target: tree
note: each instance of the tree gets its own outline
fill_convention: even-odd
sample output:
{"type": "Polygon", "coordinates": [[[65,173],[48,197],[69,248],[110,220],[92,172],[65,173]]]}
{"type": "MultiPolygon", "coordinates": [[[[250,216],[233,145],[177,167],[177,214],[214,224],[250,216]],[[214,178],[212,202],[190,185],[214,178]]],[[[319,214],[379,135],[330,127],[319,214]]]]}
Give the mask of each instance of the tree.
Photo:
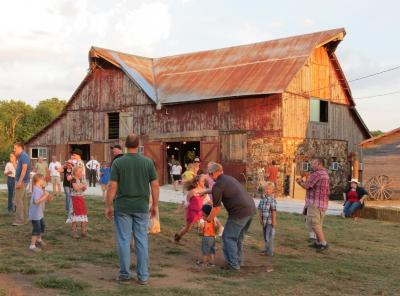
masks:
{"type": "Polygon", "coordinates": [[[374,131],[370,131],[370,134],[374,137],[384,134],[385,133],[380,130],[376,130],[374,131]]]}
{"type": "Polygon", "coordinates": [[[25,142],[51,122],[54,118],[58,116],[65,106],[67,102],[55,98],[51,98],[40,102],[35,108],[21,101],[12,100],[6,101],[0,101],[0,160],[7,158],[12,148],[12,144],[18,141],[25,142]]]}

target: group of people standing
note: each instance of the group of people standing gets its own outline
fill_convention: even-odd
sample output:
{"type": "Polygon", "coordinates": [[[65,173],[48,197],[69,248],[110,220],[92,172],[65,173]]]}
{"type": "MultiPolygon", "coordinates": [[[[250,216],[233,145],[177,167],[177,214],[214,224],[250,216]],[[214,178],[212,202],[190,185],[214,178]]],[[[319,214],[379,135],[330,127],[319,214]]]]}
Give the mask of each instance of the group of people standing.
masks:
{"type": "MultiPolygon", "coordinates": [[[[208,163],[206,172],[200,171],[200,159],[195,159],[194,163],[190,164],[182,177],[185,214],[185,226],[175,234],[174,239],[177,244],[197,222],[202,235],[200,247],[202,258],[198,263],[205,266],[214,266],[215,239],[218,234],[222,234],[223,252],[227,269],[238,270],[244,265],[243,244],[245,236],[257,211],[254,201],[236,179],[225,174],[222,165],[214,162],[208,163]],[[221,210],[223,204],[229,216],[224,227],[217,217],[221,210]]],[[[138,152],[139,138],[136,134],[129,134],[124,142],[128,152],[123,155],[121,145],[112,146],[114,156],[108,181],[105,202],[105,216],[108,220],[113,218],[119,259],[119,272],[117,278],[118,283],[132,281],[131,262],[131,242],[134,237],[134,251],[137,259],[136,270],[138,284],[147,285],[149,277],[148,230],[150,218],[158,216],[159,186],[154,162],[138,152]]],[[[30,179],[31,166],[29,157],[21,143],[16,143],[5,172],[8,177],[9,192],[14,191],[16,218],[13,225],[17,226],[26,224],[28,220],[32,221],[32,237],[29,249],[36,252],[46,244],[41,237],[45,229],[44,214],[44,203],[53,200],[54,196],[45,191],[46,178],[44,174],[44,165],[35,166],[36,173],[31,180],[31,189],[32,194],[28,215],[27,190],[30,179]],[[11,184],[14,177],[15,185],[11,184]]],[[[85,173],[85,165],[81,159],[82,151],[76,149],[71,154],[71,158],[63,166],[53,159],[54,164],[52,169],[63,173],[63,183],[66,199],[67,222],[72,224],[72,236],[76,238],[87,235],[87,212],[84,195],[87,185],[85,173]],[[78,235],[77,226],[81,223],[81,236],[78,235]]],[[[297,183],[307,190],[304,211],[310,231],[315,235],[315,242],[311,245],[321,252],[329,248],[323,230],[323,222],[330,194],[329,177],[321,159],[315,159],[312,163],[313,172],[306,181],[298,178],[297,183]]],[[[272,257],[277,215],[274,182],[264,182],[258,207],[259,218],[266,247],[261,254],[272,257]]],[[[362,204],[367,192],[359,186],[358,180],[351,180],[351,185],[346,194],[347,198],[344,211],[347,217],[362,204]]],[[[14,208],[9,199],[8,210],[12,212],[14,208]]],[[[96,163],[92,162],[90,168],[95,169],[96,163]]]]}

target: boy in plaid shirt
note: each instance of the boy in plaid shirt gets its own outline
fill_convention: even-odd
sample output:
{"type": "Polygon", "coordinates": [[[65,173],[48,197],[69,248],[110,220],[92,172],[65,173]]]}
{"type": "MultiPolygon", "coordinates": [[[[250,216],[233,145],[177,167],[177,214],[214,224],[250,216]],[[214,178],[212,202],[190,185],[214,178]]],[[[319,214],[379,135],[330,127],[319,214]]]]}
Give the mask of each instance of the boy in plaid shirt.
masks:
{"type": "Polygon", "coordinates": [[[260,221],[263,228],[263,232],[265,243],[265,250],[260,254],[266,256],[273,256],[273,246],[275,234],[276,218],[276,201],[274,197],[275,185],[271,182],[266,182],[263,187],[264,191],[260,198],[260,202],[258,206],[260,221]]]}

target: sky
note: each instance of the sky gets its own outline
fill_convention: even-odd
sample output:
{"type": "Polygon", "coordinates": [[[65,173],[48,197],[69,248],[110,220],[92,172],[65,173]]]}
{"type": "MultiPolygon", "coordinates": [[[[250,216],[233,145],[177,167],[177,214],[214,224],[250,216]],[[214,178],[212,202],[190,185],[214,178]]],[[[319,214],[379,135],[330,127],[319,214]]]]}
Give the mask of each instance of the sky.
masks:
{"type": "MultiPolygon", "coordinates": [[[[0,0],[0,90],[0,100],[19,99],[33,105],[44,99],[56,97],[67,101],[83,79],[88,69],[88,51],[92,45],[150,57],[156,57],[263,41],[341,27],[346,29],[347,35],[338,48],[336,53],[348,80],[385,70],[400,65],[400,20],[398,16],[400,1],[383,0],[379,1],[333,1],[311,0],[307,1],[285,0],[276,1],[236,0],[83,0],[76,1],[58,0],[23,1],[18,0],[0,0]]],[[[400,127],[400,92],[391,95],[361,99],[364,97],[400,91],[400,69],[355,82],[349,84],[359,112],[369,129],[386,131],[400,127]]]]}

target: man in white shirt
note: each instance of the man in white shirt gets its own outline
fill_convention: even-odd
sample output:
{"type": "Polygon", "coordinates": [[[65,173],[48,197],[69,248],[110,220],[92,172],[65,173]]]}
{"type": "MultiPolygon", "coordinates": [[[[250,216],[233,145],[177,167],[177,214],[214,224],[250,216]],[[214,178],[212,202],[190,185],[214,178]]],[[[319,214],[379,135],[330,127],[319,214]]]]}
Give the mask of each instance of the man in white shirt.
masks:
{"type": "Polygon", "coordinates": [[[57,161],[56,156],[52,156],[52,160],[50,164],[49,165],[49,171],[50,175],[51,183],[53,186],[53,192],[57,195],[61,194],[60,171],[59,173],[59,171],[62,166],[60,162],[57,161]]]}
{"type": "Polygon", "coordinates": [[[171,172],[173,179],[173,184],[175,191],[179,191],[178,190],[179,181],[181,180],[182,169],[182,166],[178,163],[180,162],[177,162],[172,165],[171,172]]]}
{"type": "Polygon", "coordinates": [[[91,187],[95,187],[96,185],[98,171],[100,168],[100,163],[96,160],[95,160],[94,156],[91,156],[91,160],[87,162],[86,167],[88,169],[89,177],[89,186],[91,187]]]}

